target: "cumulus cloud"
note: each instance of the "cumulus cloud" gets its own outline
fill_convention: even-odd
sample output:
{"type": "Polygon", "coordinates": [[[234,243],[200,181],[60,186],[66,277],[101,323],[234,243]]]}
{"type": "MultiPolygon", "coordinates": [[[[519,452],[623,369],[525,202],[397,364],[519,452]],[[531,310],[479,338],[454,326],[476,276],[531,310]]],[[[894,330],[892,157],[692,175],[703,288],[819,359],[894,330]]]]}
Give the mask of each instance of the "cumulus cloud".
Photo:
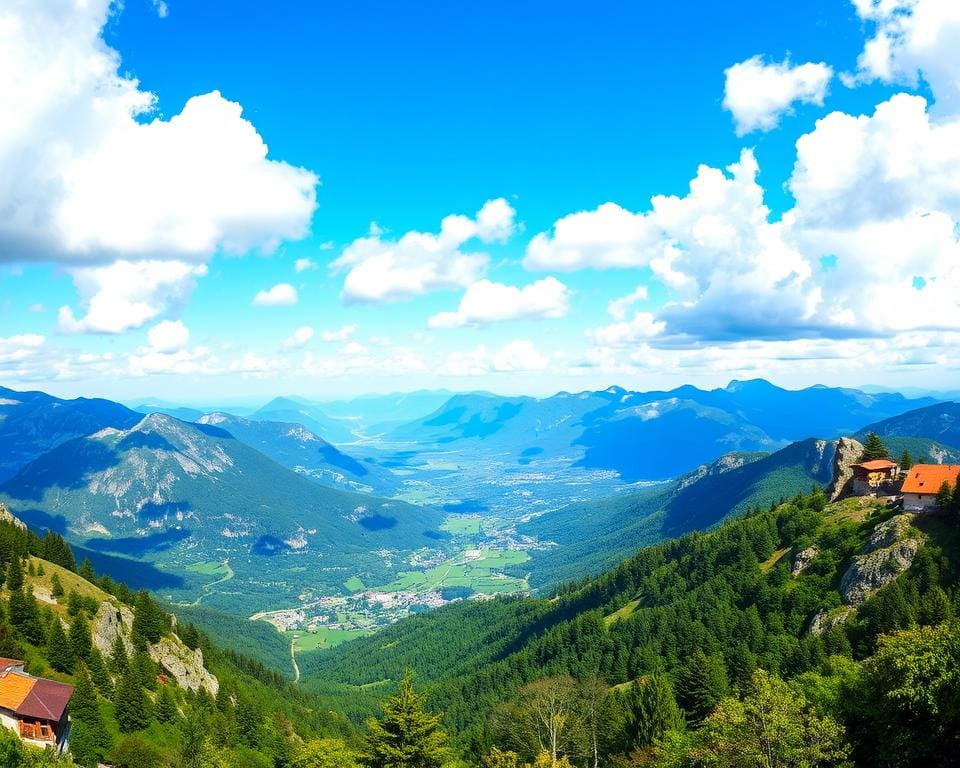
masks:
{"type": "Polygon", "coordinates": [[[479,326],[510,320],[556,318],[565,316],[569,309],[570,290],[561,282],[550,276],[520,288],[483,279],[469,286],[456,311],[436,314],[428,320],[429,328],[454,328],[468,326],[479,326]]]}
{"type": "Polygon", "coordinates": [[[152,327],[148,333],[148,339],[150,346],[159,352],[164,353],[175,352],[187,346],[191,334],[181,320],[176,321],[164,321],[152,327]]]}
{"type": "Polygon", "coordinates": [[[294,331],[289,337],[285,339],[282,345],[283,349],[299,349],[306,345],[314,336],[314,329],[309,326],[302,326],[294,331]]]}
{"type": "Polygon", "coordinates": [[[80,267],[70,271],[86,314],[78,319],[70,307],[61,306],[58,316],[58,329],[63,333],[95,333],[116,334],[138,327],[155,318],[168,308],[182,306],[194,288],[196,278],[203,276],[208,272],[205,265],[173,260],[166,261],[158,260],[134,261],[120,260],[108,265],[80,267]]]}
{"type": "Polygon", "coordinates": [[[625,319],[628,311],[632,306],[638,302],[647,300],[649,291],[646,285],[640,285],[634,291],[627,295],[610,301],[608,305],[608,313],[615,319],[621,321],[625,319]]]}
{"type": "Polygon", "coordinates": [[[313,260],[306,258],[300,258],[295,261],[294,269],[298,273],[310,270],[315,270],[318,268],[318,264],[313,260]]]}
{"type": "Polygon", "coordinates": [[[473,219],[463,215],[449,215],[442,220],[439,233],[408,232],[395,240],[385,239],[383,231],[378,228],[351,243],[332,264],[333,271],[346,273],[341,297],[345,301],[378,303],[407,299],[434,291],[467,287],[478,279],[486,269],[489,258],[484,252],[463,252],[462,247],[471,241],[489,243],[505,241],[513,233],[515,212],[503,198],[487,201],[473,219]]]}
{"type": "Polygon", "coordinates": [[[484,344],[468,351],[457,351],[450,353],[445,362],[439,368],[440,374],[456,376],[476,376],[494,372],[508,373],[515,372],[541,371],[547,368],[550,362],[548,357],[539,352],[531,340],[518,339],[510,342],[498,350],[488,350],[484,344]]]}
{"type": "Polygon", "coordinates": [[[262,307],[289,306],[295,305],[298,301],[298,294],[296,289],[291,285],[287,283],[279,283],[268,289],[261,290],[256,293],[252,302],[253,306],[262,307]]]}
{"type": "MultiPolygon", "coordinates": [[[[16,0],[5,7],[0,28],[0,66],[5,74],[0,94],[0,203],[0,260],[55,260],[65,264],[79,283],[91,280],[82,270],[122,262],[171,260],[198,270],[217,250],[239,254],[252,249],[273,250],[281,241],[305,236],[315,207],[316,175],[268,157],[267,147],[251,123],[243,118],[241,106],[214,92],[190,98],[180,113],[164,120],[155,113],[156,98],[121,70],[120,55],[105,43],[101,33],[115,5],[108,0],[36,2],[16,0]]],[[[61,326],[74,331],[122,330],[147,323],[156,314],[131,301],[131,315],[104,323],[88,317],[77,321],[64,311],[61,326]]],[[[161,302],[165,287],[145,286],[141,290],[161,302]]],[[[160,272],[154,269],[140,274],[145,280],[160,272]]],[[[121,303],[114,303],[114,313],[123,311],[121,303]]]]}
{"type": "Polygon", "coordinates": [[[322,340],[329,343],[347,341],[357,332],[358,328],[357,324],[353,323],[341,326],[338,330],[326,330],[322,332],[322,340]]]}
{"type": "Polygon", "coordinates": [[[828,84],[833,75],[833,69],[824,62],[814,63],[810,62],[794,66],[788,61],[767,63],[758,55],[725,69],[725,89],[723,105],[733,115],[737,135],[742,136],[755,130],[768,131],[777,126],[782,115],[791,113],[796,103],[823,105],[828,84]]]}
{"type": "Polygon", "coordinates": [[[853,0],[859,16],[872,26],[872,34],[858,60],[860,78],[917,85],[921,76],[928,83],[936,98],[936,110],[943,114],[956,114],[960,108],[960,49],[956,46],[960,35],[960,4],[952,0],[853,0]]]}

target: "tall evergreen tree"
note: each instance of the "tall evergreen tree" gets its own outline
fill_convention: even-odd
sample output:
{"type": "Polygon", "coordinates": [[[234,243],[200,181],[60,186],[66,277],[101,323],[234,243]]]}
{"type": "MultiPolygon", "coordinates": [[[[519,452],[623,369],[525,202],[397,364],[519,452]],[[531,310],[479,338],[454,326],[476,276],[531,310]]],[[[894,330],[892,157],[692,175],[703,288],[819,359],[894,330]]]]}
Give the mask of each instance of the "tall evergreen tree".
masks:
{"type": "Polygon", "coordinates": [[[67,636],[63,629],[59,618],[55,616],[50,623],[47,641],[47,657],[52,667],[58,671],[65,673],[72,673],[75,663],[75,657],[67,636]]]}
{"type": "Polygon", "coordinates": [[[65,593],[63,586],[58,574],[54,573],[51,577],[51,595],[54,599],[58,599],[64,595],[65,593]]]}
{"type": "Polygon", "coordinates": [[[860,457],[860,461],[866,461],[889,458],[888,450],[880,437],[876,433],[870,432],[864,444],[864,450],[860,457]]]}
{"type": "Polygon", "coordinates": [[[908,450],[904,450],[901,456],[900,461],[900,469],[903,473],[909,471],[912,467],[914,462],[912,456],[908,450]]]}
{"type": "Polygon", "coordinates": [[[115,638],[111,651],[110,661],[110,665],[114,672],[121,676],[125,675],[129,668],[129,661],[126,647],[120,634],[118,633],[115,638]]]}
{"type": "Polygon", "coordinates": [[[24,581],[23,571],[19,559],[15,556],[9,563],[6,576],[6,587],[12,592],[22,589],[24,581]]]}
{"type": "Polygon", "coordinates": [[[114,696],[115,710],[115,716],[121,731],[125,733],[129,733],[147,728],[150,721],[149,704],[141,682],[141,677],[136,666],[131,664],[121,679],[114,696]]]}
{"type": "Polygon", "coordinates": [[[446,735],[440,727],[441,716],[427,713],[424,706],[425,698],[414,690],[411,674],[407,672],[401,682],[399,693],[385,702],[383,718],[369,720],[365,748],[359,762],[370,768],[440,768],[446,760],[446,735]]]}
{"type": "Polygon", "coordinates": [[[92,650],[92,640],[89,626],[82,613],[76,616],[70,624],[69,633],[69,639],[73,654],[76,659],[87,663],[92,650]]]}
{"type": "Polygon", "coordinates": [[[677,678],[678,699],[685,712],[694,720],[701,720],[710,714],[719,701],[727,694],[729,689],[725,666],[721,660],[714,656],[708,656],[699,648],[694,651],[680,670],[677,678]]]}
{"type": "Polygon", "coordinates": [[[92,564],[88,558],[84,558],[78,571],[77,572],[82,578],[91,583],[94,583],[96,579],[95,573],[92,564]]]}
{"type": "Polygon", "coordinates": [[[70,714],[73,728],[70,741],[71,751],[77,763],[84,766],[95,766],[99,760],[103,758],[110,746],[111,738],[102,717],[97,701],[97,695],[90,676],[84,664],[80,663],[77,669],[73,693],[70,704],[70,714]],[[83,725],[80,729],[81,736],[78,742],[76,735],[77,725],[83,725]]]}
{"type": "Polygon", "coordinates": [[[682,725],[683,720],[668,678],[662,675],[650,675],[642,680],[634,682],[630,689],[629,698],[630,713],[628,726],[630,730],[632,747],[644,747],[652,744],[669,731],[679,729],[682,725]]]}

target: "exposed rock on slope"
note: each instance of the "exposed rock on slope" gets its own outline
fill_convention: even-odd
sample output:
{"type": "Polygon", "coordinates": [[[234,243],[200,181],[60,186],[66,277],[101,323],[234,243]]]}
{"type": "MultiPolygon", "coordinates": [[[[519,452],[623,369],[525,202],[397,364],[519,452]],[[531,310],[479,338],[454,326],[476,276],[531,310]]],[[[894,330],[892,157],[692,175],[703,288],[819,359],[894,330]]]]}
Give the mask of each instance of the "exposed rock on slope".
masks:
{"type": "MultiPolygon", "coordinates": [[[[180,687],[194,691],[203,688],[215,697],[219,689],[219,683],[216,677],[204,667],[203,655],[201,649],[191,650],[174,634],[168,637],[161,638],[159,642],[148,646],[148,654],[153,661],[167,670],[180,687]]],[[[105,655],[110,655],[119,634],[128,654],[132,654],[134,649],[131,639],[133,612],[126,606],[118,607],[109,601],[103,601],[92,624],[92,639],[96,648],[105,655]]]]}
{"type": "Polygon", "coordinates": [[[845,605],[859,607],[876,591],[883,587],[909,568],[923,541],[920,536],[911,536],[910,515],[901,514],[877,526],[862,549],[863,554],[854,558],[853,562],[842,578],[840,587],[841,597],[845,605]]]}
{"type": "Polygon", "coordinates": [[[799,575],[820,552],[815,546],[811,546],[796,553],[794,556],[791,572],[793,576],[799,575]]]}
{"type": "Polygon", "coordinates": [[[836,501],[848,491],[853,476],[852,465],[858,462],[860,457],[863,453],[864,447],[860,442],[851,438],[842,437],[837,441],[833,472],[833,478],[828,490],[828,497],[830,501],[836,501]]]}
{"type": "Polygon", "coordinates": [[[12,514],[2,502],[0,502],[0,522],[10,523],[25,531],[27,526],[18,518],[12,514]]]}

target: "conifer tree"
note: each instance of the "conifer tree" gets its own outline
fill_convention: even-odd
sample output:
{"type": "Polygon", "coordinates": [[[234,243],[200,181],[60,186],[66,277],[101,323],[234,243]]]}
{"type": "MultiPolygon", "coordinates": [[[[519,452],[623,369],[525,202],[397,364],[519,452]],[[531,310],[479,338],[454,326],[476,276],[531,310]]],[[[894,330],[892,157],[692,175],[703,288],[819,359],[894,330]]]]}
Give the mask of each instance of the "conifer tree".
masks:
{"type": "Polygon", "coordinates": [[[629,726],[634,747],[644,747],[652,744],[669,731],[679,729],[682,724],[682,717],[669,681],[664,675],[650,675],[641,681],[637,681],[631,686],[629,698],[630,712],[629,726]]]}
{"type": "Polygon", "coordinates": [[[129,661],[125,645],[119,632],[115,638],[111,651],[110,661],[110,665],[114,672],[121,676],[125,675],[129,667],[129,661]]]}
{"type": "Polygon", "coordinates": [[[408,671],[401,682],[399,693],[386,701],[383,708],[384,714],[381,720],[372,719],[368,721],[368,731],[364,752],[359,761],[369,768],[440,768],[446,760],[445,740],[447,736],[440,727],[441,716],[427,713],[424,708],[424,697],[414,691],[411,675],[408,671]]]}
{"type": "Polygon", "coordinates": [[[96,577],[91,563],[88,558],[84,558],[78,571],[78,573],[82,578],[91,583],[95,583],[96,577]]]}
{"type": "Polygon", "coordinates": [[[58,599],[63,596],[65,592],[58,574],[54,573],[51,578],[51,594],[54,599],[58,599]]]}
{"type": "Polygon", "coordinates": [[[951,510],[953,498],[953,490],[949,482],[945,480],[941,485],[936,495],[936,507],[942,512],[946,513],[951,510]]]}
{"type": "Polygon", "coordinates": [[[170,689],[169,685],[162,685],[159,689],[155,702],[155,715],[157,720],[162,723],[169,723],[175,720],[177,713],[177,708],[170,689]]]}
{"type": "Polygon", "coordinates": [[[93,647],[88,657],[88,666],[91,678],[98,691],[105,697],[109,698],[113,692],[113,684],[103,656],[97,648],[93,647]]]}
{"type": "Polygon", "coordinates": [[[92,649],[92,640],[89,626],[82,613],[76,616],[70,624],[69,635],[69,639],[73,654],[76,659],[87,663],[92,649]]]}
{"type": "Polygon", "coordinates": [[[40,620],[38,607],[31,587],[26,590],[17,590],[12,592],[9,599],[9,620],[32,645],[41,645],[45,641],[45,635],[40,620]]]}
{"type": "Polygon", "coordinates": [[[85,665],[81,662],[78,666],[75,680],[74,689],[70,704],[70,713],[72,725],[70,748],[76,762],[84,766],[94,766],[106,753],[111,741],[109,733],[103,720],[97,702],[97,696],[90,676],[85,665]],[[77,725],[81,726],[79,740],[77,740],[77,725]]]}
{"type": "Polygon", "coordinates": [[[15,556],[10,562],[7,570],[6,581],[7,588],[12,592],[18,591],[22,589],[24,582],[23,571],[19,559],[15,556]]]}
{"type": "Polygon", "coordinates": [[[131,664],[121,679],[114,696],[115,710],[115,716],[121,732],[128,733],[144,729],[149,725],[150,717],[147,698],[141,683],[141,677],[136,665],[131,664]]]}
{"type": "Polygon", "coordinates": [[[903,473],[909,471],[912,467],[914,462],[912,456],[908,450],[904,450],[901,456],[900,461],[900,469],[903,473]]]}
{"type": "Polygon", "coordinates": [[[880,437],[875,433],[871,432],[868,435],[864,445],[864,450],[860,458],[861,462],[887,458],[889,454],[885,445],[880,437]]]}
{"type": "Polygon", "coordinates": [[[70,643],[58,617],[54,617],[48,632],[47,645],[47,656],[52,667],[58,671],[65,673],[70,673],[74,670],[75,658],[70,643]]]}
{"type": "Polygon", "coordinates": [[[711,713],[716,705],[728,692],[728,684],[725,667],[716,656],[708,656],[699,648],[694,651],[680,670],[677,681],[678,699],[685,712],[694,720],[701,720],[711,713]]]}

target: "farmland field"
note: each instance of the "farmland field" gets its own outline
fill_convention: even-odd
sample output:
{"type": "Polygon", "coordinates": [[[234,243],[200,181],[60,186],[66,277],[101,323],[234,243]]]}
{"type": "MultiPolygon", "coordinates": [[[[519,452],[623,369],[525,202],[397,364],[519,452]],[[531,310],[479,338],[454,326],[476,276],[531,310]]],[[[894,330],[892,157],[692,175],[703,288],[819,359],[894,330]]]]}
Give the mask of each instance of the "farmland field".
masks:
{"type": "Polygon", "coordinates": [[[529,560],[529,555],[522,551],[468,550],[449,561],[424,571],[409,571],[401,573],[397,579],[376,591],[392,592],[409,591],[424,592],[454,587],[465,587],[482,594],[495,594],[525,591],[529,589],[526,579],[508,576],[500,572],[507,566],[520,564],[529,560]]]}

